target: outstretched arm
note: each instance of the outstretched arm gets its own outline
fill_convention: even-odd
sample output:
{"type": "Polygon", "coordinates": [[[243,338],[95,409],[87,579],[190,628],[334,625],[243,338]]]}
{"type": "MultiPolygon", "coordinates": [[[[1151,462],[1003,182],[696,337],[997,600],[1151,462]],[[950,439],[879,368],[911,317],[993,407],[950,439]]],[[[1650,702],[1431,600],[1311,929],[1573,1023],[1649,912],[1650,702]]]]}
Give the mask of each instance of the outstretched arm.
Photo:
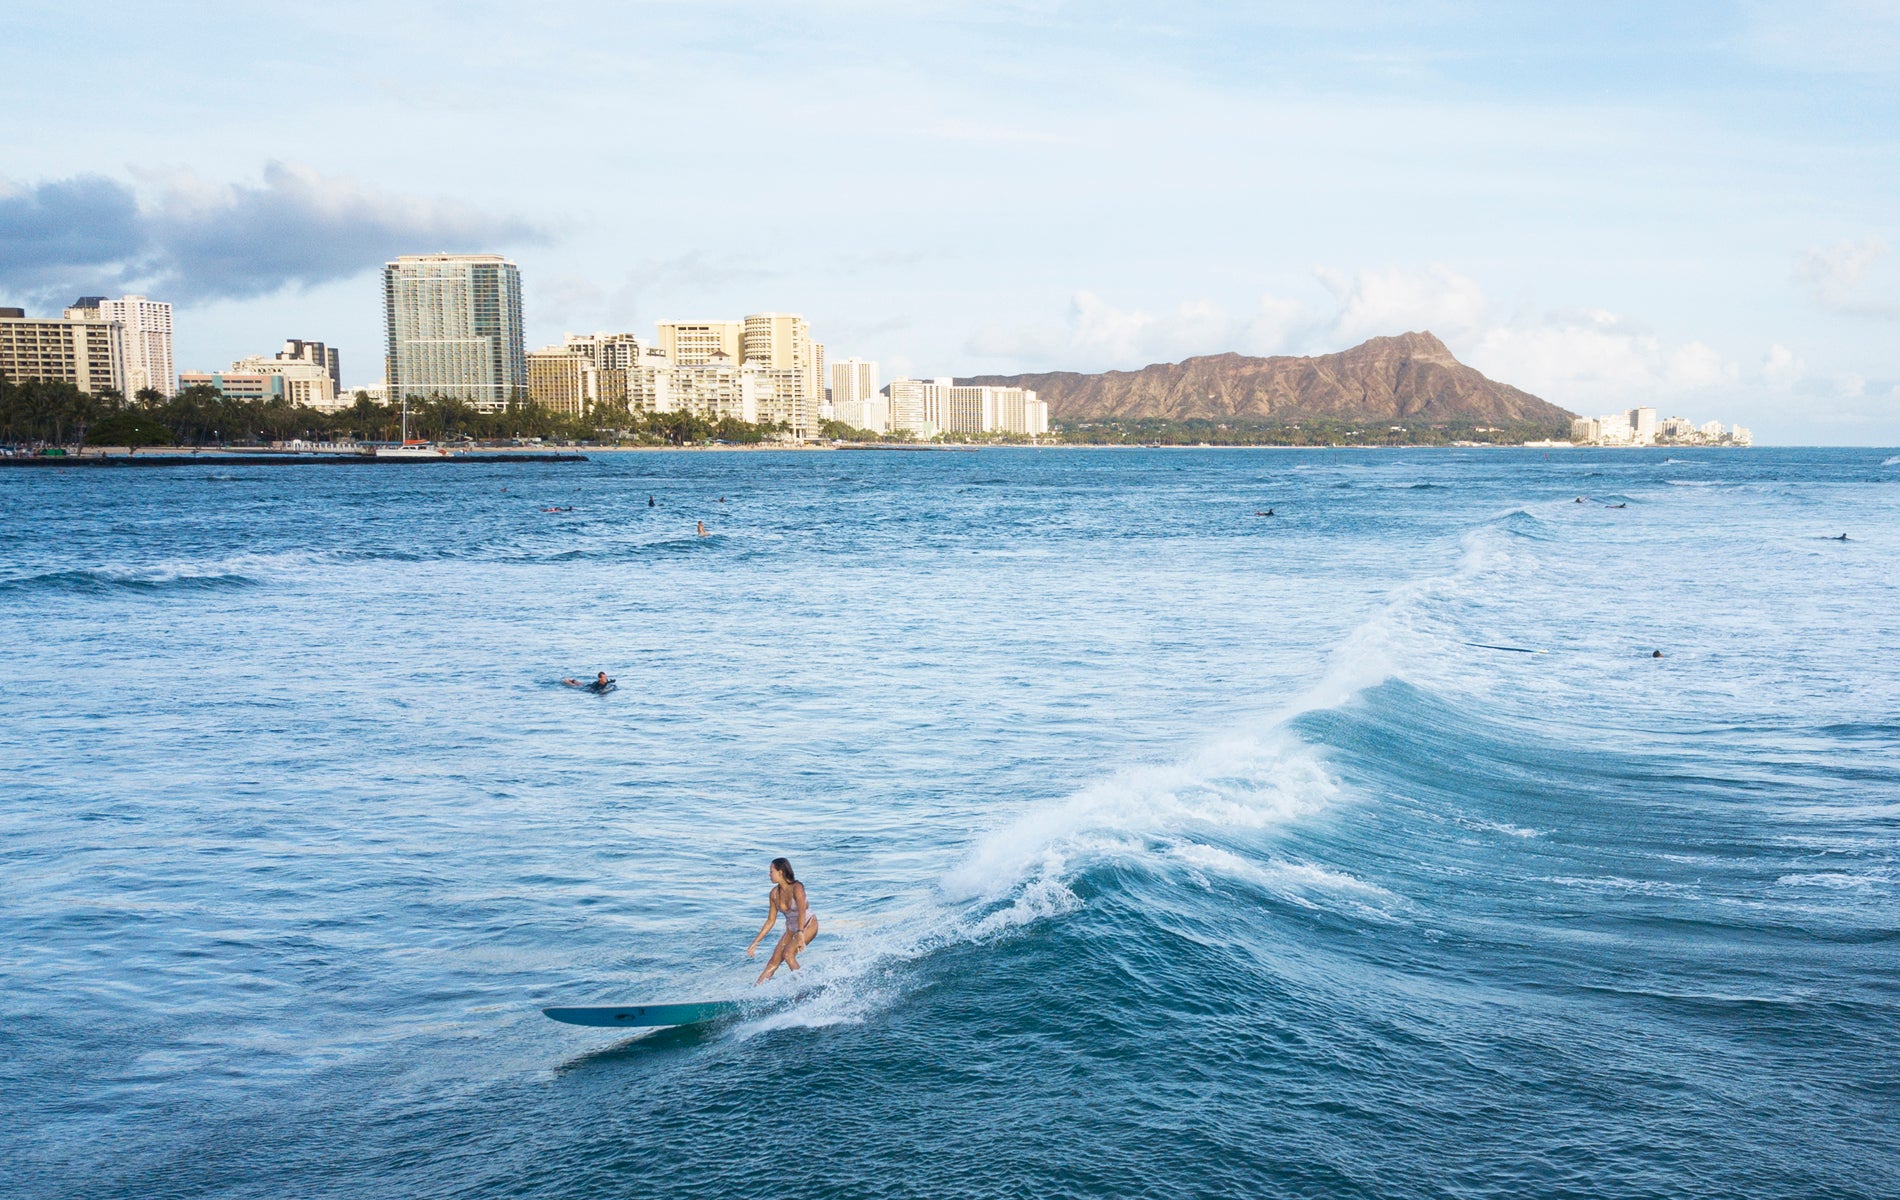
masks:
{"type": "Polygon", "coordinates": [[[776,922],[778,914],[778,907],[775,900],[768,897],[768,913],[764,923],[748,948],[746,952],[747,957],[754,957],[758,945],[771,930],[776,922]]]}

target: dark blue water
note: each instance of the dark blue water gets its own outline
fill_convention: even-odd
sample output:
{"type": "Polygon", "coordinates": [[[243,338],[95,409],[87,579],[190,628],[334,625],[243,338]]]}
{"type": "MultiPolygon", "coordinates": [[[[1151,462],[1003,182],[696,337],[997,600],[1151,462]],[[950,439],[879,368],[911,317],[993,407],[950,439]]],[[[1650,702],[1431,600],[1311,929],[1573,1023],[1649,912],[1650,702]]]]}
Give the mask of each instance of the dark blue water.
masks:
{"type": "Polygon", "coordinates": [[[0,1194],[26,1196],[1896,1196],[1900,1184],[1900,461],[1891,451],[1615,452],[997,451],[967,454],[623,454],[584,464],[0,473],[0,1194]],[[772,855],[794,860],[826,932],[741,1020],[639,1037],[552,1024],[539,1005],[747,995],[772,855]],[[603,698],[558,683],[604,667],[621,685],[603,698]]]}

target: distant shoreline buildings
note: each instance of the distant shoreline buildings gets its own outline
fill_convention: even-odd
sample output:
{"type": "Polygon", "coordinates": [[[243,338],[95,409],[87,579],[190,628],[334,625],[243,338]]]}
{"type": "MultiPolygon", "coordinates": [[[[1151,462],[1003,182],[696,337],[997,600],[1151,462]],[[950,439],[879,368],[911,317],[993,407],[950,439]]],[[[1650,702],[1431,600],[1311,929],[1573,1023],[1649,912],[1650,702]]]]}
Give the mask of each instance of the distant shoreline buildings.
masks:
{"type": "Polygon", "coordinates": [[[566,334],[563,342],[528,353],[527,399],[556,412],[574,416],[686,412],[701,418],[775,424],[801,440],[817,436],[824,409],[824,346],[812,340],[808,324],[800,315],[774,312],[751,314],[737,320],[663,321],[656,325],[657,338],[651,342],[630,333],[566,334]]]}
{"type": "Polygon", "coordinates": [[[1592,446],[1721,445],[1743,447],[1752,446],[1752,431],[1740,425],[1726,427],[1719,421],[1710,421],[1699,425],[1684,417],[1672,416],[1658,420],[1656,408],[1638,407],[1623,412],[1572,420],[1571,443],[1592,446]]]}
{"type": "Polygon", "coordinates": [[[931,380],[898,379],[891,382],[885,390],[889,403],[890,429],[873,432],[907,432],[927,437],[942,433],[978,434],[1001,433],[1038,437],[1049,433],[1048,409],[1033,390],[1011,387],[959,385],[948,377],[931,380]]]}
{"type": "MultiPolygon", "coordinates": [[[[172,396],[181,388],[208,387],[230,398],[338,412],[365,398],[380,404],[449,400],[492,415],[522,402],[608,430],[639,424],[639,417],[673,413],[773,427],[784,441],[809,441],[855,429],[878,437],[1045,438],[1051,433],[1049,406],[1033,389],[958,383],[950,378],[896,378],[880,385],[879,363],[854,356],[831,360],[801,314],[763,311],[737,318],[659,321],[651,340],[629,332],[566,333],[561,342],[528,352],[524,344],[520,269],[500,254],[399,255],[383,267],[384,379],[378,386],[343,389],[338,352],[321,341],[291,337],[276,354],[239,358],[227,370],[174,373],[172,305],[142,296],[81,297],[57,319],[30,319],[20,308],[0,308],[0,378],[67,383],[87,393],[172,396]]],[[[1713,420],[1702,424],[1642,407],[1572,421],[1569,442],[1526,442],[1533,446],[1750,446],[1752,431],[1713,420]]]]}
{"type": "Polygon", "coordinates": [[[280,352],[268,358],[260,355],[238,360],[226,372],[187,372],[179,375],[180,387],[210,386],[228,397],[272,402],[278,401],[326,412],[348,407],[354,398],[340,395],[336,384],[341,372],[338,352],[321,342],[289,338],[280,352]]]}
{"type": "Polygon", "coordinates": [[[683,412],[709,420],[733,419],[779,426],[792,440],[814,440],[828,420],[881,436],[898,433],[924,439],[943,434],[1002,434],[1039,437],[1049,433],[1047,405],[1021,388],[958,386],[951,380],[894,380],[880,390],[878,363],[854,357],[827,363],[825,346],[811,338],[807,321],[794,313],[758,313],[735,320],[658,321],[652,343],[631,333],[565,334],[564,341],[527,354],[528,399],[552,411],[574,417],[683,412]]]}
{"type": "Polygon", "coordinates": [[[28,318],[22,308],[0,308],[0,377],[16,381],[64,382],[92,395],[109,390],[129,399],[146,390],[168,397],[174,393],[172,305],[131,294],[118,300],[95,296],[81,297],[57,318],[28,318]]]}

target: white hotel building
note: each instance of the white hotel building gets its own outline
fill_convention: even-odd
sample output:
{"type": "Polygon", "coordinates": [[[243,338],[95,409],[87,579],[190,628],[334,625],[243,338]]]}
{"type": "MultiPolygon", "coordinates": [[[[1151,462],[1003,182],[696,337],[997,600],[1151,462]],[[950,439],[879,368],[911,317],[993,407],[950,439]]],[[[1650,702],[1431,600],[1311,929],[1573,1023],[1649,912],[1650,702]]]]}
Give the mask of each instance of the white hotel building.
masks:
{"type": "Polygon", "coordinates": [[[831,363],[829,367],[830,384],[829,399],[833,419],[855,428],[881,434],[891,431],[889,399],[880,393],[878,363],[853,357],[831,363]]]}
{"type": "Polygon", "coordinates": [[[1039,400],[1034,391],[1018,388],[955,384],[949,377],[932,380],[894,379],[885,390],[890,402],[890,429],[928,437],[943,433],[1005,433],[1035,437],[1049,433],[1047,404],[1039,400]]]}
{"type": "Polygon", "coordinates": [[[138,294],[115,300],[104,297],[83,297],[64,312],[68,318],[105,320],[120,325],[127,399],[134,398],[138,392],[149,389],[168,397],[176,393],[176,377],[173,354],[173,316],[171,303],[154,301],[138,294]]]}

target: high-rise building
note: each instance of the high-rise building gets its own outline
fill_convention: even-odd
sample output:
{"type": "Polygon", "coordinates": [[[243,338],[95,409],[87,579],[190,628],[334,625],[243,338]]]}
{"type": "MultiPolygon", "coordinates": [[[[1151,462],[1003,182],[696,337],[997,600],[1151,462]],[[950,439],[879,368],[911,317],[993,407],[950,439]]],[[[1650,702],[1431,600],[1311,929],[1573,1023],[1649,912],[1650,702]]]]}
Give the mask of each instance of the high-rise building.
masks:
{"type": "Polygon", "coordinates": [[[1034,437],[1049,433],[1048,408],[1046,402],[1040,401],[1035,391],[1026,389],[997,387],[989,390],[993,393],[993,409],[994,429],[1001,432],[1021,434],[1034,437]]]}
{"type": "Polygon", "coordinates": [[[14,382],[42,381],[71,383],[82,391],[95,395],[109,388],[128,396],[122,325],[95,315],[63,317],[59,319],[29,319],[20,308],[0,308],[0,376],[14,382]]]}
{"type": "Polygon", "coordinates": [[[100,296],[82,297],[64,311],[67,318],[74,319],[101,319],[121,325],[125,381],[128,398],[148,389],[169,397],[176,391],[173,352],[173,318],[171,305],[138,295],[129,295],[116,300],[100,296]]]}
{"type": "MultiPolygon", "coordinates": [[[[758,401],[757,420],[786,424],[797,437],[815,436],[823,397],[823,346],[812,341],[806,320],[794,314],[765,313],[749,315],[738,321],[661,322],[658,326],[659,348],[678,373],[681,369],[719,365],[751,368],[750,394],[758,401]]],[[[692,393],[719,393],[725,384],[710,379],[703,387],[695,384],[692,393]]]]}
{"type": "Polygon", "coordinates": [[[882,434],[890,431],[890,401],[879,392],[878,364],[853,357],[831,363],[828,368],[829,387],[827,393],[832,418],[852,427],[882,434]]]}
{"type": "Polygon", "coordinates": [[[277,356],[280,360],[309,362],[324,367],[329,375],[334,393],[341,395],[343,391],[340,379],[340,358],[338,350],[328,346],[323,342],[292,338],[285,341],[284,348],[277,356]]]}
{"type": "Polygon", "coordinates": [[[832,362],[828,367],[829,399],[833,405],[858,403],[877,395],[880,389],[878,363],[853,357],[832,362]]]}
{"type": "Polygon", "coordinates": [[[673,368],[662,351],[636,336],[628,333],[567,334],[562,345],[552,345],[528,354],[529,398],[542,406],[571,415],[583,415],[602,410],[602,416],[623,412],[672,411],[668,399],[673,368]]]}
{"type": "Polygon", "coordinates": [[[549,346],[526,355],[528,396],[534,403],[555,413],[578,416],[587,411],[590,391],[590,378],[597,369],[584,355],[574,353],[566,346],[549,346]]]}
{"type": "Polygon", "coordinates": [[[674,364],[680,366],[704,365],[722,357],[736,366],[741,360],[745,323],[741,321],[718,321],[684,322],[675,321],[658,323],[658,348],[674,364]]]}
{"type": "Polygon", "coordinates": [[[762,397],[760,420],[786,424],[798,436],[811,436],[816,432],[823,395],[823,346],[811,341],[808,323],[800,315],[780,313],[751,314],[744,318],[740,362],[768,373],[773,395],[768,401],[762,397]]]}
{"type": "Polygon", "coordinates": [[[525,396],[528,379],[523,339],[520,282],[517,266],[498,255],[407,255],[387,264],[384,273],[386,332],[386,379],[391,400],[439,397],[463,400],[482,410],[496,412],[517,396],[525,396]]]}
{"type": "Polygon", "coordinates": [[[1655,445],[1657,429],[1657,410],[1652,407],[1639,407],[1629,410],[1628,418],[1633,440],[1637,445],[1655,445]]]}

